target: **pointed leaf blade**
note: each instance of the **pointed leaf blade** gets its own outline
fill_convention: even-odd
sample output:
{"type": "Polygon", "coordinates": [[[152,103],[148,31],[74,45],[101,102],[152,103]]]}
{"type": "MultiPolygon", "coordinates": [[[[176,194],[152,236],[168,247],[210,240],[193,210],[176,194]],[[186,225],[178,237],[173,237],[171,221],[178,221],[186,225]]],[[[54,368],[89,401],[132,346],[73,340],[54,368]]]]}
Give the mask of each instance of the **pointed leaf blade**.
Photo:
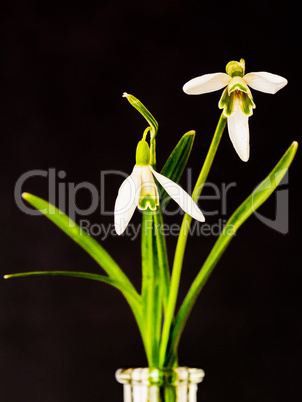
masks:
{"type": "Polygon", "coordinates": [[[140,300],[137,294],[133,292],[129,289],[123,284],[109,277],[102,275],[84,272],[72,271],[34,271],[32,272],[25,272],[14,274],[9,274],[4,276],[4,279],[19,278],[29,277],[54,276],[60,276],[87,279],[98,281],[108,284],[116,288],[122,292],[126,292],[135,302],[139,304],[140,300]]]}
{"type": "Polygon", "coordinates": [[[23,193],[22,197],[34,207],[42,213],[56,225],[66,234],[86,251],[105,271],[110,276],[121,282],[127,283],[128,286],[131,283],[118,265],[109,254],[94,238],[90,236],[75,223],[74,221],[53,205],[38,197],[28,193],[23,193]]]}

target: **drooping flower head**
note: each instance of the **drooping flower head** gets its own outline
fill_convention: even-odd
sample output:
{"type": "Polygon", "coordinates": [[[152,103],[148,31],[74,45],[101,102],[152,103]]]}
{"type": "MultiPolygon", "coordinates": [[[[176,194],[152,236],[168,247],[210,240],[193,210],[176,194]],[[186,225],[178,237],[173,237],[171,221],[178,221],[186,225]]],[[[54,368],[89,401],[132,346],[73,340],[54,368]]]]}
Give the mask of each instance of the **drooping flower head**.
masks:
{"type": "Polygon", "coordinates": [[[126,178],[120,187],[115,204],[114,215],[115,225],[115,229],[118,235],[121,235],[125,230],[131,219],[137,206],[141,210],[151,209],[154,210],[159,206],[159,195],[157,187],[154,180],[154,176],[171,198],[173,198],[182,209],[198,221],[204,222],[205,218],[195,202],[192,199],[180,186],[164,176],[155,171],[150,164],[150,149],[147,140],[143,139],[137,144],[136,155],[136,163],[130,176],[126,178]]]}
{"type": "Polygon", "coordinates": [[[219,103],[219,108],[223,109],[223,113],[227,120],[229,135],[234,147],[240,158],[244,161],[248,161],[250,152],[249,141],[249,132],[248,119],[253,113],[255,106],[250,88],[267,93],[274,94],[287,84],[287,80],[281,76],[265,72],[258,72],[245,74],[245,62],[242,58],[240,62],[234,61],[229,62],[226,67],[226,73],[220,73],[206,74],[191,80],[184,85],[183,89],[185,93],[192,95],[197,95],[212,92],[226,87],[222,94],[219,103]]]}

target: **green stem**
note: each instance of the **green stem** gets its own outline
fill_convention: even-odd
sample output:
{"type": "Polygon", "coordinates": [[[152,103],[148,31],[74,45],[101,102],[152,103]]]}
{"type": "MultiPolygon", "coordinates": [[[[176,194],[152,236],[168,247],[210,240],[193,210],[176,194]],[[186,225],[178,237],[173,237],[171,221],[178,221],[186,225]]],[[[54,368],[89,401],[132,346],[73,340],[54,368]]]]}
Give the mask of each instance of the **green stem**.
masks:
{"type": "Polygon", "coordinates": [[[155,135],[153,138],[151,135],[150,142],[150,164],[155,170],[156,168],[156,144],[155,135]]]}
{"type": "MultiPolygon", "coordinates": [[[[166,354],[173,322],[178,292],[181,273],[184,255],[189,232],[190,225],[192,220],[191,216],[185,214],[182,224],[176,248],[173,267],[166,313],[162,335],[162,340],[160,350],[160,364],[164,366],[166,362],[166,354]]],[[[210,170],[220,142],[226,124],[227,118],[221,113],[209,150],[202,168],[193,191],[192,196],[193,200],[197,202],[202,190],[210,170]]]]}
{"type": "Polygon", "coordinates": [[[210,170],[220,142],[222,135],[226,125],[227,119],[222,113],[218,122],[209,150],[197,181],[192,194],[192,197],[195,202],[197,202],[202,190],[210,170]]]}
{"type": "Polygon", "coordinates": [[[163,224],[163,220],[162,213],[159,207],[154,215],[154,227],[156,243],[157,255],[159,269],[160,283],[161,290],[162,306],[165,312],[167,307],[167,303],[169,292],[170,279],[169,266],[168,258],[167,253],[166,243],[164,235],[162,232],[163,224]]]}

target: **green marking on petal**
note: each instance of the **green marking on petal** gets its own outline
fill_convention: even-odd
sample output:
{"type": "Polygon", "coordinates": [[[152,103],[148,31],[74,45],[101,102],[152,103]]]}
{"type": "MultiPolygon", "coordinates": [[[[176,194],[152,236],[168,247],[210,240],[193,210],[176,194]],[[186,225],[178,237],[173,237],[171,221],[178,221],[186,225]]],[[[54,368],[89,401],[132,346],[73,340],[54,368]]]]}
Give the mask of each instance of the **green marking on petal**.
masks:
{"type": "Polygon", "coordinates": [[[222,109],[226,106],[229,101],[230,95],[229,97],[228,90],[229,89],[225,88],[220,99],[219,104],[219,108],[222,109]]]}
{"type": "Polygon", "coordinates": [[[142,210],[146,210],[148,208],[152,210],[156,210],[156,208],[159,204],[159,202],[158,198],[151,195],[151,194],[147,194],[145,195],[140,197],[138,208],[142,210]]]}
{"type": "Polygon", "coordinates": [[[233,77],[228,86],[228,93],[230,94],[235,91],[239,91],[247,93],[249,90],[249,89],[245,81],[240,77],[233,77]]]}
{"type": "Polygon", "coordinates": [[[226,117],[230,116],[233,112],[234,108],[234,102],[235,94],[233,93],[232,92],[229,96],[228,89],[227,87],[223,92],[220,100],[218,105],[220,109],[224,109],[223,113],[226,117]]]}
{"type": "Polygon", "coordinates": [[[245,87],[240,83],[236,83],[231,87],[229,89],[229,93],[231,93],[235,91],[236,90],[238,90],[242,92],[247,92],[247,88],[245,87]]]}
{"type": "Polygon", "coordinates": [[[250,116],[253,114],[253,109],[255,108],[255,104],[254,103],[246,93],[241,93],[239,99],[239,104],[242,111],[245,115],[250,116]]]}

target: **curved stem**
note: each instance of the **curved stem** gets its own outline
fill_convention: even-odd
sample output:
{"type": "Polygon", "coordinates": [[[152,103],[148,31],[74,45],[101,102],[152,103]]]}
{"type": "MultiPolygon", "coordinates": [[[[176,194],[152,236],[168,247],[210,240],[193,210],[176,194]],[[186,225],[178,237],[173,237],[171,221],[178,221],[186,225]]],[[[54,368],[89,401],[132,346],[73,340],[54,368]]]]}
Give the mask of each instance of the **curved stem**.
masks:
{"type": "MultiPolygon", "coordinates": [[[[166,315],[163,328],[162,339],[160,351],[160,362],[163,367],[166,361],[166,355],[171,329],[173,322],[176,303],[184,255],[192,217],[186,214],[185,215],[182,224],[176,248],[170,286],[169,295],[167,306],[166,315]]],[[[197,202],[202,190],[210,170],[220,142],[226,124],[227,118],[221,113],[210,147],[196,183],[192,195],[192,199],[197,202]]]]}

